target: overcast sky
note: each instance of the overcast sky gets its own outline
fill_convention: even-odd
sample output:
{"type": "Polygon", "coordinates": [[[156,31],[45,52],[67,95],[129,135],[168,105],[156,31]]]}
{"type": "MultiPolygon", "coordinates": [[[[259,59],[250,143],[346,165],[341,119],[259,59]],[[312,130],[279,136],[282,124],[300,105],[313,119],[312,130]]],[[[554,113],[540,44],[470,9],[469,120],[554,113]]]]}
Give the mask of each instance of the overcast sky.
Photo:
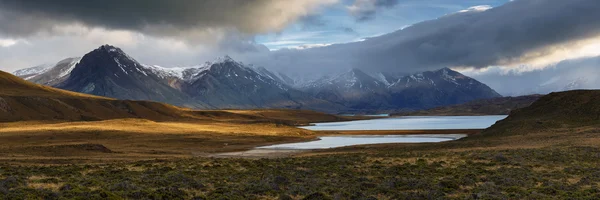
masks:
{"type": "Polygon", "coordinates": [[[67,57],[81,56],[103,44],[111,44],[121,48],[142,63],[170,66],[184,66],[197,64],[228,54],[235,59],[295,75],[326,74],[356,68],[370,72],[409,73],[446,67],[451,67],[492,82],[508,71],[519,73],[547,69],[564,60],[600,56],[600,6],[597,0],[409,0],[208,0],[201,1],[191,0],[166,1],[162,0],[53,0],[0,0],[0,70],[9,71],[57,61],[67,57]]]}

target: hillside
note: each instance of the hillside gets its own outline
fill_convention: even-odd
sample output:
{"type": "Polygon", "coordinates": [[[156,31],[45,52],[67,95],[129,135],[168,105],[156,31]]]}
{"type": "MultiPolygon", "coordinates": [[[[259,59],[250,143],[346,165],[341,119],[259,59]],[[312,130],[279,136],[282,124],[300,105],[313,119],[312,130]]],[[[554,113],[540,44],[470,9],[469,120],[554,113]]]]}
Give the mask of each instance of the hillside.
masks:
{"type": "Polygon", "coordinates": [[[597,128],[600,123],[600,90],[576,90],[572,91],[551,93],[542,97],[530,106],[513,111],[507,118],[498,122],[494,125],[481,133],[480,136],[501,136],[524,135],[535,135],[539,133],[555,133],[550,137],[559,137],[558,134],[574,134],[578,136],[583,136],[587,134],[594,134],[600,132],[600,129],[597,128]]]}
{"type": "Polygon", "coordinates": [[[448,106],[438,107],[431,109],[412,112],[405,112],[390,114],[393,116],[466,116],[489,115],[508,115],[513,110],[529,106],[543,95],[526,95],[528,96],[510,97],[503,97],[477,100],[462,104],[448,106]]]}
{"type": "Polygon", "coordinates": [[[294,118],[279,114],[257,116],[252,114],[221,111],[196,111],[177,107],[161,103],[146,101],[119,100],[72,92],[31,83],[10,74],[0,71],[0,117],[0,122],[8,122],[37,120],[82,121],[88,121],[133,118],[161,121],[210,120],[225,120],[229,121],[236,120],[258,122],[272,122],[292,124],[305,123],[310,119],[318,121],[334,121],[342,119],[337,116],[308,111],[293,111],[281,110],[273,113],[283,113],[288,112],[294,118]]]}

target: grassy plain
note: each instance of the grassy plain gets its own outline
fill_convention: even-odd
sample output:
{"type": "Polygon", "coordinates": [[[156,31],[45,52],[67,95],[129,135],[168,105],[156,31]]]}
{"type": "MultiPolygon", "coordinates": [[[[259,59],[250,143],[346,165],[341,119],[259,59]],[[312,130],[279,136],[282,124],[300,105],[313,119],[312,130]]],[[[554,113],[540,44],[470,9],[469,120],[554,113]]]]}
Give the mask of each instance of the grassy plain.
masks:
{"type": "MultiPolygon", "coordinates": [[[[206,157],[213,153],[246,150],[256,146],[285,142],[310,140],[321,134],[341,134],[332,132],[320,133],[299,129],[293,126],[311,122],[349,120],[341,117],[307,111],[269,110],[239,111],[196,111],[152,102],[115,100],[71,93],[28,83],[0,72],[0,129],[0,199],[558,199],[600,199],[600,91],[576,91],[545,96],[528,107],[512,111],[508,118],[481,132],[471,129],[471,136],[457,141],[432,144],[401,144],[367,145],[309,152],[287,157],[270,159],[218,158],[206,157]]],[[[345,134],[371,134],[367,132],[346,132],[345,134]]],[[[415,132],[393,132],[397,134],[410,134],[415,132]]]]}

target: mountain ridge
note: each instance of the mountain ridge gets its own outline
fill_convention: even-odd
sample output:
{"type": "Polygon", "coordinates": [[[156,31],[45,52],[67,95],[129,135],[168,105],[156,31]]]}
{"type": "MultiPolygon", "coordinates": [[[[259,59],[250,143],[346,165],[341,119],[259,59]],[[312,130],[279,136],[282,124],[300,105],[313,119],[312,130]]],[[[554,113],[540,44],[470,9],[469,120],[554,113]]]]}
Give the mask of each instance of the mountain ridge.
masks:
{"type": "Polygon", "coordinates": [[[23,70],[15,74],[27,74],[30,81],[72,91],[121,99],[158,101],[184,107],[207,109],[243,109],[266,108],[306,109],[337,113],[375,112],[385,110],[416,110],[451,104],[462,103],[476,99],[497,97],[497,93],[478,81],[446,68],[432,72],[427,72],[395,78],[381,73],[381,77],[374,77],[358,69],[352,69],[337,75],[302,84],[284,74],[270,71],[264,68],[237,62],[227,55],[214,61],[188,67],[167,68],[155,65],[146,65],[140,63],[118,48],[110,45],[104,45],[79,58],[66,59],[53,67],[48,68],[40,67],[23,70]],[[431,81],[429,85],[419,79],[431,81]],[[451,84],[442,88],[437,85],[451,84]],[[467,84],[464,80],[468,80],[472,84],[467,84]],[[385,83],[380,79],[385,77],[385,83]]]}

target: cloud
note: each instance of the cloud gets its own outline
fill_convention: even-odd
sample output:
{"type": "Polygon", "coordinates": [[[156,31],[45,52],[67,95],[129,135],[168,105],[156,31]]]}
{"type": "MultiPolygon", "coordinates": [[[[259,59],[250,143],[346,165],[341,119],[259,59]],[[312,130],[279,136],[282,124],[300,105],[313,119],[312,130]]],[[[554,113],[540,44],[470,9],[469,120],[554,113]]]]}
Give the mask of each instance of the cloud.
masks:
{"type": "Polygon", "coordinates": [[[233,31],[250,35],[279,31],[300,18],[315,13],[319,8],[336,3],[338,0],[246,0],[242,1],[234,0],[180,0],[176,1],[154,0],[130,0],[126,1],[116,0],[56,0],[52,1],[40,0],[0,0],[0,34],[11,37],[25,37],[43,34],[59,34],[65,26],[77,25],[92,28],[102,28],[110,30],[123,30],[143,33],[151,36],[168,37],[198,42],[214,41],[215,37],[224,37],[228,32],[233,31]]]}
{"type": "Polygon", "coordinates": [[[226,54],[242,58],[246,55],[253,55],[269,51],[265,46],[254,41],[255,34],[278,32],[301,18],[319,13],[321,8],[335,4],[338,0],[197,0],[179,0],[175,1],[159,0],[56,0],[52,1],[40,0],[0,0],[0,70],[12,71],[20,68],[29,67],[44,63],[51,63],[68,57],[81,56],[103,44],[111,44],[121,47],[141,62],[168,66],[198,64],[226,54]]]}
{"type": "Polygon", "coordinates": [[[14,45],[18,43],[18,41],[10,39],[0,39],[0,47],[9,47],[14,45]]]}
{"type": "Polygon", "coordinates": [[[464,67],[485,68],[489,66],[519,66],[523,65],[544,66],[563,60],[596,55],[600,55],[600,14],[600,4],[595,0],[516,0],[492,9],[482,6],[448,15],[432,20],[419,23],[395,32],[376,37],[369,38],[364,41],[303,50],[274,51],[268,60],[256,60],[262,64],[293,73],[313,73],[320,70],[324,73],[340,71],[350,68],[358,68],[374,72],[397,72],[408,73],[450,67],[464,67]]]}
{"type": "Polygon", "coordinates": [[[9,47],[0,47],[0,70],[11,72],[23,68],[45,64],[55,63],[65,58],[71,57],[82,56],[103,44],[109,44],[117,46],[142,63],[159,65],[167,67],[197,65],[226,54],[242,59],[244,55],[264,54],[269,50],[265,47],[239,35],[230,35],[223,41],[218,49],[201,45],[192,45],[178,39],[150,37],[136,32],[119,30],[110,30],[102,28],[84,28],[75,26],[68,29],[64,35],[53,35],[45,37],[33,37],[26,40],[8,40],[9,47]]]}
{"type": "Polygon", "coordinates": [[[487,68],[484,70],[470,70],[462,72],[467,75],[475,78],[483,82],[494,89],[502,95],[515,96],[531,94],[543,94],[560,91],[578,89],[600,89],[600,78],[596,75],[600,73],[600,57],[589,57],[585,58],[565,60],[544,69],[536,69],[529,71],[513,70],[512,68],[494,67],[487,68]]]}
{"type": "Polygon", "coordinates": [[[390,8],[398,4],[398,0],[355,0],[353,4],[347,7],[348,11],[355,17],[357,21],[367,21],[373,19],[378,9],[385,8],[390,8]]]}

